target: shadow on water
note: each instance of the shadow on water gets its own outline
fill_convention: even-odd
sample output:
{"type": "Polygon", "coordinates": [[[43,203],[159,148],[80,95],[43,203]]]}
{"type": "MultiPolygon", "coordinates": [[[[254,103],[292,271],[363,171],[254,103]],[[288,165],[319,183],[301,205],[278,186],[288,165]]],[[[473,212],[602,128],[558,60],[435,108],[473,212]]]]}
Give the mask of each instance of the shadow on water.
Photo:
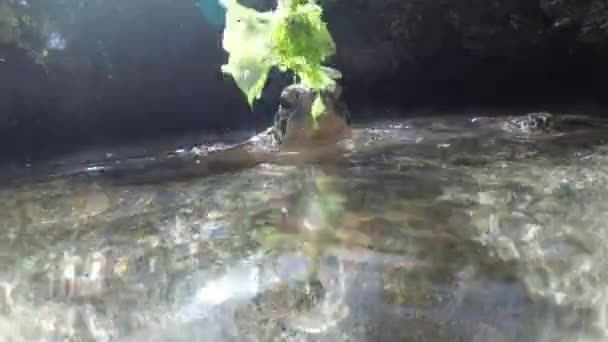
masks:
{"type": "Polygon", "coordinates": [[[377,123],[356,128],[349,148],[342,151],[342,158],[316,163],[252,163],[241,168],[199,173],[192,154],[186,159],[157,159],[146,167],[143,158],[121,168],[122,183],[89,165],[44,178],[27,179],[2,187],[0,257],[0,335],[4,340],[183,341],[599,341],[605,338],[605,256],[603,249],[607,191],[599,185],[608,180],[603,126],[539,136],[516,136],[491,126],[474,127],[468,119],[452,117],[377,123]],[[152,181],[139,181],[143,171],[163,166],[163,171],[152,181]]]}

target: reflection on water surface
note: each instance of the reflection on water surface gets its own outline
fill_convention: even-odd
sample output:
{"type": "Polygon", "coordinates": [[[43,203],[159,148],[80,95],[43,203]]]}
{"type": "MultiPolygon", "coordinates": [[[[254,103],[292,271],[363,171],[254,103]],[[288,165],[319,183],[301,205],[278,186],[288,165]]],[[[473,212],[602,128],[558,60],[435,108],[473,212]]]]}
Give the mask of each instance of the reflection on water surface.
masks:
{"type": "Polygon", "coordinates": [[[120,179],[98,172],[99,162],[77,168],[63,165],[60,174],[49,166],[29,171],[34,177],[5,182],[1,190],[0,253],[0,334],[3,341],[545,341],[601,341],[608,338],[606,318],[606,254],[608,210],[606,129],[599,123],[550,134],[524,136],[471,122],[470,117],[422,119],[358,126],[343,157],[295,165],[270,163],[198,177],[179,177],[184,168],[164,168],[164,182],[137,182],[139,168],[146,158],[130,162],[134,171],[120,179]]]}

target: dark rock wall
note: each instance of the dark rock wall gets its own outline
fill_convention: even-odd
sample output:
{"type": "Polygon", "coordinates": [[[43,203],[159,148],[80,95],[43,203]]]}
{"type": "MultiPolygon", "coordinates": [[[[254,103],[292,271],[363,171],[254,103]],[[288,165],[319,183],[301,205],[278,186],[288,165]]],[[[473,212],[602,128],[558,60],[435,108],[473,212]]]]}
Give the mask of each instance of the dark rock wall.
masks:
{"type": "MultiPolygon", "coordinates": [[[[30,25],[60,32],[66,38],[67,48],[44,55],[33,47],[40,45],[40,37],[31,38],[39,44],[13,44],[8,41],[0,42],[0,159],[22,158],[89,145],[197,131],[263,126],[271,119],[281,87],[287,83],[286,76],[275,74],[266,91],[267,95],[252,114],[232,80],[220,75],[219,66],[227,59],[221,47],[221,29],[208,26],[192,0],[96,0],[84,2],[73,0],[31,0],[27,15],[36,20],[36,12],[55,25],[30,25]]],[[[608,1],[574,0],[323,0],[327,18],[339,51],[332,62],[343,71],[345,95],[353,107],[363,104],[398,105],[493,105],[573,99],[603,99],[608,70],[608,1]]],[[[246,0],[259,9],[268,8],[271,0],[246,0]]]]}
{"type": "Polygon", "coordinates": [[[608,44],[608,2],[589,0],[441,0],[434,1],[413,0],[326,0],[326,5],[332,31],[338,41],[339,53],[337,61],[345,73],[348,83],[356,84],[351,94],[352,100],[360,99],[359,92],[378,94],[374,98],[384,102],[399,98],[405,103],[421,102],[427,104],[438,103],[469,104],[484,102],[490,104],[524,101],[538,101],[542,98],[585,97],[603,98],[604,93],[602,85],[608,75],[607,52],[608,44]]]}

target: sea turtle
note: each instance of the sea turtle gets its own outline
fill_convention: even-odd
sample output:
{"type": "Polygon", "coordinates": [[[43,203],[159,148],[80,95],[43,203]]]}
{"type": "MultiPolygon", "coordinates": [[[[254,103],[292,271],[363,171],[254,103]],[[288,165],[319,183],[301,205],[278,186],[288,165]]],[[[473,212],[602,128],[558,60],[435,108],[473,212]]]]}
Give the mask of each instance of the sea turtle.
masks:
{"type": "Polygon", "coordinates": [[[231,145],[215,144],[207,146],[197,146],[190,150],[172,153],[164,156],[110,164],[95,168],[99,172],[116,180],[132,183],[150,183],[191,178],[254,166],[266,162],[300,161],[314,159],[329,151],[335,151],[338,142],[351,136],[351,121],[348,109],[341,99],[341,88],[337,85],[333,91],[315,91],[301,84],[294,84],[285,88],[280,95],[279,107],[274,117],[273,123],[270,127],[242,142],[231,145]],[[315,120],[311,113],[316,96],[319,95],[324,105],[324,113],[315,120]]]}
{"type": "Polygon", "coordinates": [[[502,125],[502,129],[513,132],[532,133],[550,132],[555,127],[555,120],[553,115],[547,112],[537,112],[533,113],[528,113],[527,115],[511,117],[507,118],[502,125]]]}
{"type": "Polygon", "coordinates": [[[325,107],[325,112],[320,117],[316,123],[310,114],[317,93],[299,83],[285,88],[281,94],[279,108],[274,118],[273,126],[267,129],[263,134],[271,134],[273,138],[271,145],[286,151],[295,150],[328,144],[333,144],[341,139],[351,136],[351,123],[349,111],[345,105],[340,99],[342,89],[337,85],[333,92],[323,91],[319,94],[325,107]]]}
{"type": "Polygon", "coordinates": [[[541,134],[552,134],[573,131],[579,128],[589,128],[595,126],[595,121],[588,116],[580,115],[554,115],[548,112],[531,112],[526,114],[517,116],[497,117],[477,117],[472,120],[473,123],[480,124],[488,124],[492,127],[496,127],[504,131],[516,134],[534,135],[541,134]]]}

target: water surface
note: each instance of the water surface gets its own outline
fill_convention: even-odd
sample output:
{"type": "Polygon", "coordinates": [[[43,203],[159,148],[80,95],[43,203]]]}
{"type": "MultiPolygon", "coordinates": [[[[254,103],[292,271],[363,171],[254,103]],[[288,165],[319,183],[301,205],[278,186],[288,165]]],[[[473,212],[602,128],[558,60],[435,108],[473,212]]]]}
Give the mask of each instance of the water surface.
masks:
{"type": "MultiPolygon", "coordinates": [[[[606,339],[606,309],[608,193],[608,149],[604,122],[545,135],[517,135],[500,130],[498,126],[473,123],[470,117],[432,117],[359,125],[341,152],[317,162],[265,163],[239,169],[191,172],[206,155],[194,156],[188,143],[172,153],[171,163],[166,164],[168,145],[153,145],[96,151],[6,172],[0,194],[0,337],[5,341],[529,341],[602,341],[606,339]],[[156,165],[169,165],[155,181],[143,182],[145,170],[156,165]],[[109,176],[116,165],[128,171],[109,176]],[[175,156],[184,155],[183,164],[175,163],[175,156]]],[[[194,151],[240,140],[242,135],[216,137],[194,151]]]]}

